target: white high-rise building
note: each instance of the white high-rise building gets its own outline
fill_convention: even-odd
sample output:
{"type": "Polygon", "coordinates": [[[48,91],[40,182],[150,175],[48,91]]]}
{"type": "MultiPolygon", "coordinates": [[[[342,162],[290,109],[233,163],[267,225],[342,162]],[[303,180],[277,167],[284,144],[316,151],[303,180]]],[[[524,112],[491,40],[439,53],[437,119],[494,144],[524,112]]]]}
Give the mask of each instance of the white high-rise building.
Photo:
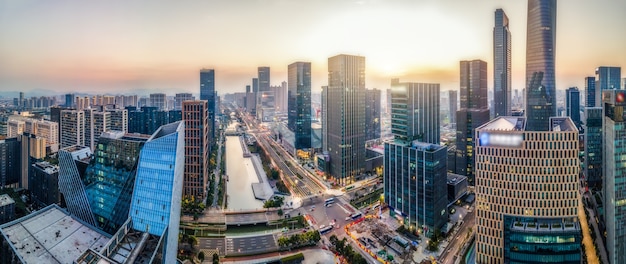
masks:
{"type": "Polygon", "coordinates": [[[60,147],[63,148],[76,145],[83,146],[85,145],[85,112],[81,110],[61,110],[61,121],[60,128],[61,132],[60,147]]]}

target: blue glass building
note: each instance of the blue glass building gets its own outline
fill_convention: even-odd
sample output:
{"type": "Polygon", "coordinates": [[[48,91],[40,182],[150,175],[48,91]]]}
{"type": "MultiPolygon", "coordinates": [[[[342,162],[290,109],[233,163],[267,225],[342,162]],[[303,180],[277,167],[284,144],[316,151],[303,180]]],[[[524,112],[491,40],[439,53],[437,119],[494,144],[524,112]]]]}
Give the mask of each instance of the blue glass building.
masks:
{"type": "Polygon", "coordinates": [[[566,90],[566,116],[569,116],[577,127],[581,127],[582,125],[580,115],[580,93],[577,87],[571,87],[566,90]]]}
{"type": "Polygon", "coordinates": [[[534,131],[549,131],[549,118],[556,115],[555,71],[556,26],[556,0],[529,0],[527,14],[526,71],[526,92],[527,96],[526,105],[527,129],[534,131]]]}
{"type": "Polygon", "coordinates": [[[293,145],[295,149],[304,149],[311,148],[311,66],[311,62],[296,62],[288,65],[288,128],[294,133],[295,137],[293,145]]]}
{"type": "Polygon", "coordinates": [[[599,105],[596,105],[596,94],[595,81],[595,77],[585,77],[585,106],[588,107],[595,107],[599,105]]]}
{"type": "Polygon", "coordinates": [[[176,122],[160,127],[145,144],[140,154],[131,205],[130,216],[135,230],[158,236],[165,242],[163,250],[163,263],[175,263],[177,251],[184,169],[184,122],[176,122]]]}
{"type": "Polygon", "coordinates": [[[157,107],[150,107],[144,106],[139,110],[134,107],[128,107],[128,133],[137,133],[149,135],[153,134],[160,126],[182,120],[182,114],[180,110],[164,111],[158,111],[157,107]]]}
{"type": "Polygon", "coordinates": [[[580,246],[582,239],[580,227],[577,222],[566,223],[562,223],[558,220],[549,220],[541,219],[538,221],[532,218],[520,218],[505,216],[504,219],[505,228],[504,243],[504,253],[505,263],[513,264],[532,263],[546,263],[577,264],[581,263],[581,253],[580,246]]]}
{"type": "Polygon", "coordinates": [[[215,120],[216,112],[220,109],[216,109],[216,101],[217,97],[215,87],[215,73],[214,69],[202,69],[200,72],[200,100],[206,100],[208,105],[207,105],[209,128],[209,141],[212,141],[215,134],[215,120]]]}
{"type": "Polygon", "coordinates": [[[509,30],[509,20],[505,12],[501,9],[496,9],[495,14],[495,25],[493,31],[494,75],[494,109],[495,117],[502,116],[509,116],[511,112],[511,34],[509,30]]]}
{"type": "Polygon", "coordinates": [[[622,90],[603,91],[604,114],[603,121],[603,151],[604,199],[606,231],[606,247],[609,254],[609,263],[626,263],[626,216],[626,111],[623,110],[626,106],[626,91],[622,90]]]}

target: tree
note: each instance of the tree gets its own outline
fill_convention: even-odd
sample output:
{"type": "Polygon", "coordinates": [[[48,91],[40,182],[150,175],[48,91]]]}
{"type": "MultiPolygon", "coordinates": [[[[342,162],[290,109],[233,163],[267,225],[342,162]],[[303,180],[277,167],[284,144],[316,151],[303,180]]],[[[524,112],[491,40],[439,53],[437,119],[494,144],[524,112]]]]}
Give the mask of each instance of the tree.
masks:
{"type": "Polygon", "coordinates": [[[205,257],[205,256],[204,252],[200,251],[198,255],[198,259],[201,261],[204,261],[205,257]]]}
{"type": "Polygon", "coordinates": [[[220,260],[219,262],[219,255],[216,253],[215,252],[212,256],[212,260],[213,264],[219,264],[220,260]]]}
{"type": "Polygon", "coordinates": [[[278,213],[279,216],[282,216],[284,212],[283,211],[282,209],[279,209],[277,213],[278,213]]]}

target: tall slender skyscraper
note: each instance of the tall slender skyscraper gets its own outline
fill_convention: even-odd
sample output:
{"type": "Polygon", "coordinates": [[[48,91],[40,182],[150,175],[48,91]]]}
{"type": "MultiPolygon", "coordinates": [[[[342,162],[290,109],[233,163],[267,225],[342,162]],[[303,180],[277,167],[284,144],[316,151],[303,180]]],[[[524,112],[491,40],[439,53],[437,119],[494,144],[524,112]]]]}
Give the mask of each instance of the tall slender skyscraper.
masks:
{"type": "Polygon", "coordinates": [[[596,102],[596,94],[595,81],[595,77],[585,77],[585,106],[588,107],[597,107],[596,102]]]}
{"type": "Polygon", "coordinates": [[[188,196],[193,196],[198,200],[205,199],[207,194],[208,172],[208,164],[209,128],[207,112],[207,102],[204,100],[199,100],[195,101],[184,101],[182,105],[182,113],[185,124],[185,162],[183,195],[188,196]]]}
{"type": "Polygon", "coordinates": [[[460,103],[461,109],[457,111],[456,124],[456,173],[467,176],[470,184],[474,185],[474,164],[473,151],[476,143],[472,140],[476,128],[489,121],[490,116],[487,99],[487,63],[480,60],[474,60],[470,61],[460,61],[460,103]]]}
{"type": "Polygon", "coordinates": [[[258,68],[258,86],[257,101],[257,105],[256,109],[257,119],[267,122],[271,120],[274,116],[275,110],[275,96],[274,92],[270,88],[270,67],[263,66],[258,68]]]}
{"type": "Polygon", "coordinates": [[[294,148],[297,149],[311,148],[311,62],[296,62],[288,65],[288,128],[293,132],[295,137],[294,148]]]}
{"type": "Polygon", "coordinates": [[[577,127],[581,127],[582,125],[580,115],[580,93],[577,87],[571,87],[566,90],[566,116],[569,116],[577,127]]]}
{"type": "Polygon", "coordinates": [[[365,171],[365,108],[364,104],[365,90],[365,57],[341,54],[328,59],[328,73],[327,112],[327,138],[328,142],[326,151],[330,154],[330,176],[341,184],[349,184],[365,171]]]}
{"type": "Polygon", "coordinates": [[[493,32],[494,74],[494,108],[495,117],[502,116],[511,116],[511,34],[509,30],[509,20],[502,8],[495,11],[495,24],[493,32]]]}
{"type": "Polygon", "coordinates": [[[602,92],[604,109],[603,128],[604,135],[602,144],[603,148],[603,185],[606,231],[606,247],[609,254],[609,263],[626,263],[626,225],[624,225],[626,218],[626,173],[626,136],[626,111],[624,111],[626,104],[626,91],[622,90],[613,90],[602,92]]]}
{"type": "Polygon", "coordinates": [[[209,134],[209,138],[212,139],[215,133],[214,129],[215,125],[215,116],[218,109],[216,109],[216,102],[215,77],[215,73],[214,69],[202,69],[200,72],[200,100],[206,100],[207,102],[208,121],[210,126],[209,134]]]}
{"type": "Polygon", "coordinates": [[[556,115],[555,71],[556,25],[556,0],[528,0],[526,58],[526,104],[527,128],[532,131],[549,131],[549,118],[556,115]]]}
{"type": "Polygon", "coordinates": [[[594,188],[602,188],[602,169],[603,163],[602,154],[603,146],[602,142],[603,134],[602,127],[603,115],[603,111],[602,107],[585,107],[584,138],[585,157],[584,162],[584,168],[585,170],[584,175],[588,186],[594,188]]]}
{"type": "Polygon", "coordinates": [[[440,84],[422,83],[400,82],[392,82],[391,87],[391,112],[392,126],[391,131],[395,140],[407,143],[417,140],[421,142],[436,144],[440,144],[440,134],[439,111],[440,111],[439,98],[440,84]]]}
{"type": "Polygon", "coordinates": [[[375,88],[373,89],[365,89],[365,130],[366,140],[370,140],[379,139],[381,136],[381,124],[380,120],[381,116],[381,91],[375,88]]]}
{"type": "Polygon", "coordinates": [[[456,114],[458,107],[458,92],[455,90],[450,90],[448,91],[449,95],[449,103],[450,123],[452,123],[452,124],[456,123],[456,114]]]}

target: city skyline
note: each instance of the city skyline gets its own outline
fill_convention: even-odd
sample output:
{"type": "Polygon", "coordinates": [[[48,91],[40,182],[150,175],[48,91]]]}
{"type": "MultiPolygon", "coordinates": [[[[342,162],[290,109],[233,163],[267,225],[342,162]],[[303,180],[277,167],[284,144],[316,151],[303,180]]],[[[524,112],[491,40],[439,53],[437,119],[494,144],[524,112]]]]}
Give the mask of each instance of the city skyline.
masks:
{"type": "MultiPolygon", "coordinates": [[[[0,33],[4,40],[0,46],[0,91],[29,91],[35,90],[87,93],[105,89],[109,94],[126,93],[130,90],[197,92],[198,86],[197,71],[206,67],[215,68],[216,89],[220,94],[243,91],[259,66],[270,66],[275,85],[287,79],[287,65],[295,60],[312,61],[312,91],[317,93],[326,82],[326,58],[345,52],[366,57],[368,61],[366,88],[388,89],[390,79],[396,77],[406,80],[441,83],[442,90],[458,90],[458,60],[477,59],[492,62],[493,11],[501,7],[509,17],[512,40],[512,90],[525,88],[526,5],[524,1],[503,3],[495,0],[470,3],[459,1],[401,1],[392,3],[375,1],[301,2],[274,1],[216,2],[193,2],[183,6],[159,2],[147,5],[143,3],[45,3],[33,1],[5,2],[1,4],[0,33]],[[308,10],[303,19],[300,10],[308,10]]],[[[626,36],[612,33],[622,25],[626,25],[626,19],[617,12],[626,8],[626,2],[610,2],[566,1],[559,5],[557,24],[569,26],[560,28],[556,43],[556,88],[561,91],[573,86],[584,87],[584,77],[592,75],[597,66],[619,66],[626,58],[626,52],[621,49],[626,42],[626,36]],[[595,38],[587,38],[586,32],[594,32],[595,38]],[[585,49],[584,55],[575,51],[585,49]]],[[[493,65],[489,63],[488,76],[490,89],[492,89],[493,65]]]]}

